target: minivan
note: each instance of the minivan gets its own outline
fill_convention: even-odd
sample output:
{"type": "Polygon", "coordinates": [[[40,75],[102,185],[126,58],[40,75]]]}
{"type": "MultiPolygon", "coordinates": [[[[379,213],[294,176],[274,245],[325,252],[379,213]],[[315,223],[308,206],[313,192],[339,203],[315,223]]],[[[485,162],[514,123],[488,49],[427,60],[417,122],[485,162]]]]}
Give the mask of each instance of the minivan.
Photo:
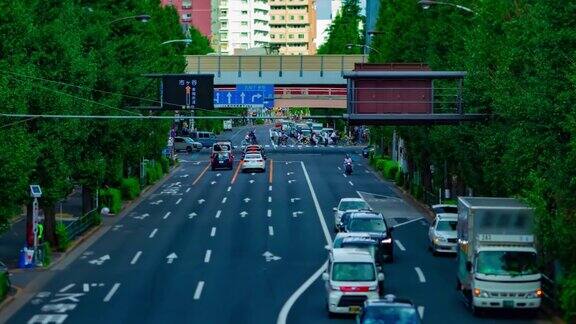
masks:
{"type": "Polygon", "coordinates": [[[213,145],[216,141],[216,136],[212,133],[214,132],[202,131],[194,131],[192,132],[191,132],[189,137],[196,141],[201,143],[203,147],[212,147],[213,145]]]}

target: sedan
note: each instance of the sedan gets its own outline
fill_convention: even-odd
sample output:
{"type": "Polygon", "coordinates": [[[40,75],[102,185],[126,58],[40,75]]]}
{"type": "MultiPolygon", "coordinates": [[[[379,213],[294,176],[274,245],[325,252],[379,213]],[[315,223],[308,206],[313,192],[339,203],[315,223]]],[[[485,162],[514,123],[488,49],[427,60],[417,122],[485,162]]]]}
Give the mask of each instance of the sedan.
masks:
{"type": "Polygon", "coordinates": [[[265,172],[265,162],[261,154],[257,153],[247,153],[244,157],[244,159],[242,163],[242,170],[243,172],[251,170],[257,170],[263,172],[265,172]]]}
{"type": "Polygon", "coordinates": [[[393,295],[387,295],[381,300],[367,300],[360,314],[357,315],[357,323],[361,324],[376,323],[395,323],[416,324],[420,324],[422,323],[419,312],[412,302],[406,299],[401,299],[397,298],[393,295]]]}
{"type": "Polygon", "coordinates": [[[458,222],[456,214],[438,214],[429,229],[429,248],[435,256],[438,252],[457,253],[457,224],[458,222]]]}
{"type": "Polygon", "coordinates": [[[369,205],[361,198],[342,198],[339,203],[338,206],[333,208],[334,214],[335,226],[337,227],[340,222],[341,216],[346,212],[357,211],[362,210],[366,210],[370,211],[371,209],[369,205]]]}

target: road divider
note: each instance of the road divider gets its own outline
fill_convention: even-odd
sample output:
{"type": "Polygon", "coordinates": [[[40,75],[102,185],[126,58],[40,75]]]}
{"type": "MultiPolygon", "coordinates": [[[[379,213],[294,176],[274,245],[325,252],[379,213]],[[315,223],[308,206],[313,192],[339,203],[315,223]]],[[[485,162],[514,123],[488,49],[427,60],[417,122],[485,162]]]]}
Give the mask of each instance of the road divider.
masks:
{"type": "Polygon", "coordinates": [[[416,222],[420,220],[424,219],[424,217],[419,217],[421,218],[412,219],[412,220],[397,224],[398,225],[394,225],[394,228],[400,227],[411,223],[416,222]]]}
{"type": "Polygon", "coordinates": [[[269,172],[269,183],[272,184],[273,182],[273,174],[274,166],[273,161],[274,160],[270,159],[269,172]]]}
{"type": "Polygon", "coordinates": [[[238,165],[231,180],[231,184],[234,184],[236,180],[238,174],[242,164],[242,162],[241,160],[238,164],[238,165]]]}

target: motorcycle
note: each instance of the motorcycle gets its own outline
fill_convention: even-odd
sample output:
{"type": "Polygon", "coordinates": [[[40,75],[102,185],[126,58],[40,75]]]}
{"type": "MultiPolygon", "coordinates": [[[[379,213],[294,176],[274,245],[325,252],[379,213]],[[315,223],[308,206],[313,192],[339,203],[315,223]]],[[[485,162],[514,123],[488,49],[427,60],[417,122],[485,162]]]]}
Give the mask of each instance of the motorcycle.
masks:
{"type": "Polygon", "coordinates": [[[345,165],[345,171],[346,175],[351,175],[353,170],[352,169],[352,163],[348,162],[345,165]]]}

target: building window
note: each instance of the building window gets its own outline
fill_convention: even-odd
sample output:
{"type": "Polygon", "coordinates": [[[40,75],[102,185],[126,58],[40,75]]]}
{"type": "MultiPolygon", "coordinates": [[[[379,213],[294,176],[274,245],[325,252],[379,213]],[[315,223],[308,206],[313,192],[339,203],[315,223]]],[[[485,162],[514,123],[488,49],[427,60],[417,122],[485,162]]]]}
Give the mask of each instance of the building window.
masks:
{"type": "Polygon", "coordinates": [[[282,34],[280,34],[279,37],[280,39],[284,39],[284,35],[282,34]]]}
{"type": "Polygon", "coordinates": [[[243,15],[247,15],[248,13],[248,11],[243,11],[245,10],[241,11],[242,16],[243,15]]]}
{"type": "Polygon", "coordinates": [[[276,16],[272,15],[271,18],[271,20],[275,20],[276,16]]]}
{"type": "Polygon", "coordinates": [[[294,16],[292,14],[290,17],[290,20],[294,20],[294,16]]]}
{"type": "Polygon", "coordinates": [[[304,34],[299,34],[298,37],[299,39],[303,39],[304,38],[304,34]]]}
{"type": "Polygon", "coordinates": [[[289,34],[288,37],[289,39],[293,39],[294,37],[294,35],[293,34],[289,34]]]}
{"type": "Polygon", "coordinates": [[[305,19],[304,16],[301,15],[300,18],[300,20],[304,20],[305,19]]]}
{"type": "Polygon", "coordinates": [[[221,27],[223,28],[227,28],[227,24],[228,25],[226,21],[222,21],[221,23],[221,27]]]}
{"type": "Polygon", "coordinates": [[[187,9],[191,8],[191,0],[183,0],[182,3],[182,9],[187,9]]]}
{"type": "Polygon", "coordinates": [[[275,35],[273,34],[270,35],[271,39],[275,39],[275,35]]]}
{"type": "Polygon", "coordinates": [[[247,37],[248,36],[248,32],[243,32],[239,34],[243,37],[247,37]]]}
{"type": "Polygon", "coordinates": [[[222,16],[226,16],[227,14],[227,10],[220,10],[220,15],[222,16]]]}
{"type": "Polygon", "coordinates": [[[285,18],[285,16],[284,15],[280,15],[280,20],[284,20],[285,18]]]}
{"type": "Polygon", "coordinates": [[[182,19],[183,21],[187,21],[191,19],[191,14],[189,13],[185,13],[187,14],[182,14],[182,19]]]}
{"type": "Polygon", "coordinates": [[[241,21],[241,26],[247,26],[248,24],[248,22],[246,21],[241,21]]]}

